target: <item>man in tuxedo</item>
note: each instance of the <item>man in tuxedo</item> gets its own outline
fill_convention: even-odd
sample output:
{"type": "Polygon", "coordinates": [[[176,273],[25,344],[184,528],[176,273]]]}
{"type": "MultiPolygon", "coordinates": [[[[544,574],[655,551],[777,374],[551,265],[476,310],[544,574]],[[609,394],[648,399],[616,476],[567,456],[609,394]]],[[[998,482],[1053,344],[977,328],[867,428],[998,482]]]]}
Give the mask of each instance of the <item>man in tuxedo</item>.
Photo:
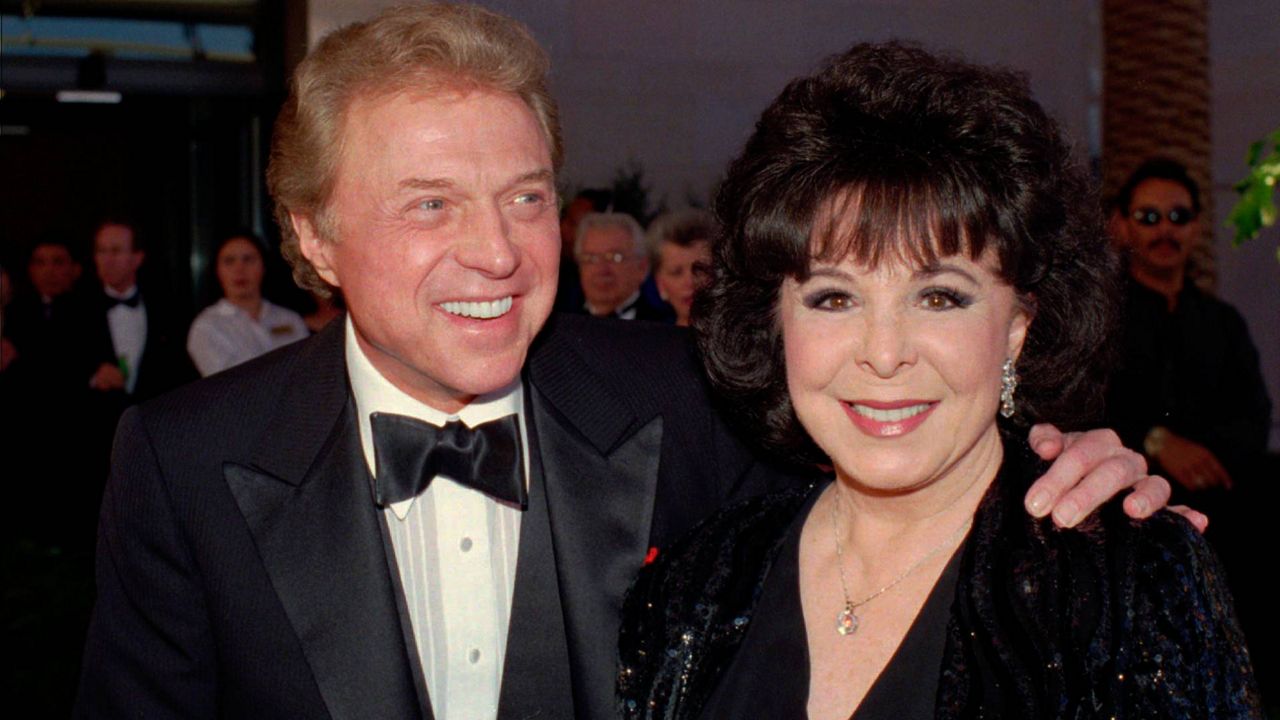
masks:
{"type": "Polygon", "coordinates": [[[109,346],[105,354],[112,360],[99,366],[89,381],[90,386],[104,392],[121,391],[129,402],[153,397],[194,377],[194,372],[177,342],[178,331],[162,301],[147,302],[139,284],[139,272],[147,256],[134,224],[125,219],[107,218],[98,224],[93,237],[93,258],[101,290],[100,302],[105,333],[99,333],[109,346]]]}
{"type": "Polygon", "coordinates": [[[83,441],[86,480],[93,502],[84,525],[91,537],[111,451],[112,436],[122,412],[128,406],[155,396],[196,376],[185,353],[175,341],[181,331],[171,317],[168,304],[154,296],[144,295],[138,280],[146,255],[134,222],[120,217],[109,217],[99,222],[93,234],[92,254],[97,283],[85,296],[91,314],[85,342],[92,347],[96,365],[91,365],[92,372],[77,381],[91,390],[85,410],[83,441]]]}
{"type": "MultiPolygon", "coordinates": [[[[629,328],[570,315],[549,319],[559,257],[555,181],[561,154],[555,107],[546,87],[547,58],[522,25],[471,5],[397,8],[329,36],[304,59],[277,124],[268,179],[295,276],[312,289],[343,292],[349,314],[313,337],[128,411],[122,419],[101,521],[97,604],[88,639],[77,711],[79,716],[383,718],[613,717],[615,640],[623,594],[640,566],[722,502],[792,481],[752,458],[712,412],[682,333],[666,327],[629,328]]],[[[1090,466],[1094,473],[1053,511],[1066,522],[1142,474],[1140,460],[1097,433],[1073,444],[1031,503],[1042,514],[1090,466]]],[[[1161,506],[1168,487],[1155,480],[1129,504],[1161,506]]],[[[1062,438],[1043,428],[1036,443],[1056,455],[1062,438]]]]}
{"type": "Polygon", "coordinates": [[[581,280],[585,311],[594,316],[631,320],[635,319],[670,323],[675,318],[669,308],[651,305],[640,291],[650,268],[644,232],[637,221],[625,213],[604,212],[588,214],[580,220],[576,231],[575,254],[581,280]]]}

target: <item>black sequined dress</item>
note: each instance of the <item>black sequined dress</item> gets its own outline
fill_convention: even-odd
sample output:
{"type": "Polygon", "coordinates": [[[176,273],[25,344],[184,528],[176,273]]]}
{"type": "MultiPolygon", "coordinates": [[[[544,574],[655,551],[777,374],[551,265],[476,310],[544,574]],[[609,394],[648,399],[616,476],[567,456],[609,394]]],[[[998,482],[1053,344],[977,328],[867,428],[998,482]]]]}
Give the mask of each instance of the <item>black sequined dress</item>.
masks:
{"type": "MultiPolygon", "coordinates": [[[[1021,500],[1026,488],[1044,469],[1024,444],[1006,439],[1006,463],[976,512],[973,528],[960,554],[948,621],[931,625],[945,634],[933,712],[934,718],[1262,718],[1248,654],[1217,562],[1199,534],[1179,517],[1165,513],[1142,523],[1131,522],[1113,502],[1076,530],[1060,530],[1023,512],[1021,500]]],[[[768,668],[768,662],[735,663],[765,592],[770,573],[819,486],[752,499],[720,513],[643,572],[627,600],[620,643],[619,704],[624,718],[703,718],[732,706],[715,695],[730,667],[768,668]]],[[[795,714],[753,704],[756,718],[803,716],[803,703],[795,714]]],[[[797,673],[791,665],[777,664],[778,675],[797,673]]]]}

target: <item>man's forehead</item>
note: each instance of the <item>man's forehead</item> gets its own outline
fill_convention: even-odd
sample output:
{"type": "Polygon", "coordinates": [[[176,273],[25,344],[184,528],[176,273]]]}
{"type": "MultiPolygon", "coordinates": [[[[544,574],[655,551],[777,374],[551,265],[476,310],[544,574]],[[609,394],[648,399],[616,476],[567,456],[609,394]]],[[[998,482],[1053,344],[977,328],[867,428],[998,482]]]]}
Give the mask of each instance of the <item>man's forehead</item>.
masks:
{"type": "Polygon", "coordinates": [[[53,262],[70,262],[72,259],[69,249],[64,246],[57,244],[40,244],[33,250],[32,257],[32,261],[53,262]]]}
{"type": "MultiPolygon", "coordinates": [[[[550,153],[534,112],[519,95],[478,85],[452,84],[427,88],[417,86],[373,93],[362,93],[349,104],[342,121],[340,137],[343,148],[338,158],[338,178],[342,177],[353,167],[368,169],[372,164],[389,167],[401,166],[417,152],[429,152],[438,160],[449,158],[461,161],[466,153],[497,156],[527,167],[504,168],[517,176],[544,174],[554,181],[550,153]],[[531,131],[527,138],[521,128],[531,131]]],[[[414,168],[426,172],[428,177],[434,177],[434,168],[414,168]]],[[[463,166],[472,167],[468,158],[463,166]]]]}
{"type": "Polygon", "coordinates": [[[583,239],[584,243],[590,242],[599,245],[632,245],[632,236],[628,230],[619,226],[598,226],[589,228],[584,232],[583,239]]]}
{"type": "Polygon", "coordinates": [[[95,245],[100,244],[117,241],[131,243],[134,235],[133,230],[128,226],[115,223],[109,223],[104,225],[100,228],[95,236],[95,245]]]}
{"type": "Polygon", "coordinates": [[[1191,195],[1187,188],[1177,181],[1163,178],[1149,178],[1139,183],[1133,190],[1133,204],[1167,201],[1188,205],[1191,203],[1191,195]]]}

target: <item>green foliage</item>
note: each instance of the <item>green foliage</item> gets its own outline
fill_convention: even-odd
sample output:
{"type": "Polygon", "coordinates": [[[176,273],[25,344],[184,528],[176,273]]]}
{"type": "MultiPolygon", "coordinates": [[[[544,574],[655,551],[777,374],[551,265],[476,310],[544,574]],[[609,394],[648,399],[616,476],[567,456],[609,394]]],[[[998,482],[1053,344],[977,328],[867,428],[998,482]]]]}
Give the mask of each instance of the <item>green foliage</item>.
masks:
{"type": "Polygon", "coordinates": [[[646,181],[644,168],[641,162],[633,157],[629,159],[615,171],[611,188],[614,201],[614,210],[632,215],[644,226],[657,214],[665,210],[666,204],[664,197],[656,208],[651,208],[649,195],[652,188],[646,181]]]}
{"type": "MultiPolygon", "coordinates": [[[[1275,190],[1280,174],[1280,128],[1263,139],[1250,145],[1247,160],[1250,171],[1246,177],[1234,186],[1240,197],[1230,212],[1227,224],[1235,229],[1233,243],[1237,246],[1258,236],[1264,227],[1275,225],[1277,218],[1277,208],[1275,200],[1275,190]]],[[[1280,260],[1280,248],[1276,256],[1280,260]]]]}

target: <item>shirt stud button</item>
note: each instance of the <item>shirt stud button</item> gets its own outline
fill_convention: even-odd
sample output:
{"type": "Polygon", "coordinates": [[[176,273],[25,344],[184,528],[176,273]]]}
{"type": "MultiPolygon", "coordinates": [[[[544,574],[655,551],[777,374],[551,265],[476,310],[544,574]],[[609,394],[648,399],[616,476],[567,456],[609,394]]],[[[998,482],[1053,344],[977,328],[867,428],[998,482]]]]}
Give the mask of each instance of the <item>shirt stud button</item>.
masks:
{"type": "Polygon", "coordinates": [[[465,537],[461,539],[459,546],[462,552],[466,553],[470,551],[473,547],[473,543],[472,539],[468,537],[465,537]]]}
{"type": "Polygon", "coordinates": [[[471,664],[475,664],[480,661],[481,653],[479,649],[471,649],[468,655],[468,659],[471,664]]]}

